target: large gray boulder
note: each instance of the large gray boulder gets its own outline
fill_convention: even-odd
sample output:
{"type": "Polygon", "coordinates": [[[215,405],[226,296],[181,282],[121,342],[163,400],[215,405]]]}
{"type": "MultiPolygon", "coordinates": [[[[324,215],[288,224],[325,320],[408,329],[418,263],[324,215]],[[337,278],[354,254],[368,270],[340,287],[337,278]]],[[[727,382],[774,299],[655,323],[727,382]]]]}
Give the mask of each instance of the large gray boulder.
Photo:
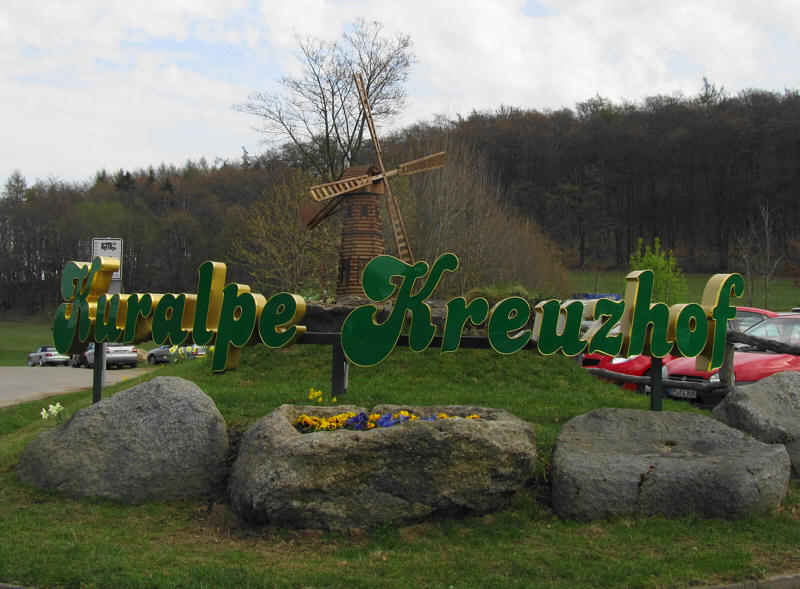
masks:
{"type": "Polygon", "coordinates": [[[342,529],[371,527],[384,522],[404,523],[435,516],[490,512],[504,507],[510,498],[533,478],[536,449],[533,430],[529,424],[502,410],[463,406],[420,407],[378,406],[367,413],[397,413],[403,408],[423,417],[441,413],[463,416],[477,413],[481,419],[416,420],[392,427],[358,431],[343,430],[301,433],[291,425],[301,413],[324,417],[348,411],[366,411],[359,407],[314,407],[283,405],[254,424],[242,437],[238,457],[232,468],[229,489],[232,509],[243,518],[254,523],[274,523],[300,528],[342,529]]]}
{"type": "Polygon", "coordinates": [[[53,489],[71,497],[96,497],[134,503],[149,500],[168,500],[194,495],[211,495],[224,482],[226,453],[228,444],[225,422],[211,399],[194,383],[175,377],[159,377],[120,392],[74,414],[66,423],[44,431],[24,450],[16,469],[19,479],[43,489],[53,489]]]}
{"type": "Polygon", "coordinates": [[[800,372],[780,372],[752,384],[735,388],[712,410],[712,416],[726,424],[749,434],[762,442],[784,444],[790,456],[793,476],[800,477],[800,372]]]}
{"type": "Polygon", "coordinates": [[[617,516],[661,514],[670,517],[689,515],[730,518],[767,511],[779,506],[788,488],[790,464],[786,449],[781,445],[764,444],[716,420],[697,414],[616,409],[601,409],[568,420],[555,442],[550,472],[553,510],[562,517],[587,520],[617,516]]]}

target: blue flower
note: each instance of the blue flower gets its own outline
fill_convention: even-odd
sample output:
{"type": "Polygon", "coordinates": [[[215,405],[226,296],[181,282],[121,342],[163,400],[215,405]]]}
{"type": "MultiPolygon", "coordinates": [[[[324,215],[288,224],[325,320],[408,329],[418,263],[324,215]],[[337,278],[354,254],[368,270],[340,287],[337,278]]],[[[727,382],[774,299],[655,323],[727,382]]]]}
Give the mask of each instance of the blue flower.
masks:
{"type": "Polygon", "coordinates": [[[368,417],[366,413],[362,411],[355,416],[347,419],[344,427],[348,429],[363,431],[367,429],[368,417]]]}
{"type": "Polygon", "coordinates": [[[394,418],[391,414],[385,414],[380,417],[376,423],[377,427],[390,427],[399,423],[399,420],[394,418]]]}

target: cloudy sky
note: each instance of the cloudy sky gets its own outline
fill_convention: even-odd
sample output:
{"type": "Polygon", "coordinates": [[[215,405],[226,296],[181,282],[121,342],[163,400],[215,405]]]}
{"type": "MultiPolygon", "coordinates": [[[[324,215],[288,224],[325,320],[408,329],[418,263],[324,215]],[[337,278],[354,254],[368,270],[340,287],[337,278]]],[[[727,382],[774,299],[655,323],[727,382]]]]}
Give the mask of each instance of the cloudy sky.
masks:
{"type": "Polygon", "coordinates": [[[188,159],[237,159],[245,148],[253,154],[262,150],[261,137],[252,128],[256,121],[232,108],[255,91],[278,92],[277,78],[297,68],[295,32],[334,40],[358,17],[382,21],[388,30],[410,34],[416,57],[408,85],[410,103],[395,127],[443,114],[449,116],[506,105],[541,109],[567,107],[598,94],[613,100],[638,100],[651,94],[697,94],[705,77],[731,94],[747,88],[782,91],[800,88],[800,2],[796,0],[669,0],[219,0],[3,0],[0,15],[0,183],[18,168],[30,183],[37,179],[89,181],[97,170],[135,169],[162,163],[181,165],[188,159]]]}

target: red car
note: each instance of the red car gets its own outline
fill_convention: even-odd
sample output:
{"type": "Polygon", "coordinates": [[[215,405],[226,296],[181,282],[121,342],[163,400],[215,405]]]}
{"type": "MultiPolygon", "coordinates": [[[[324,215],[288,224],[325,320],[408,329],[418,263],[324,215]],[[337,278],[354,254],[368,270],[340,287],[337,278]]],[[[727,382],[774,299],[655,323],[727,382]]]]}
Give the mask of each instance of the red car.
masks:
{"type": "MultiPolygon", "coordinates": [[[[650,356],[638,355],[626,358],[609,356],[597,353],[583,355],[582,363],[583,367],[597,368],[634,376],[643,376],[650,369],[650,356]]],[[[767,318],[779,316],[779,313],[767,310],[748,307],[737,307],[737,316],[729,321],[729,329],[743,332],[767,318]]],[[[642,393],[647,393],[646,385],[631,383],[620,383],[623,388],[642,393]]],[[[676,359],[669,354],[663,358],[664,365],[676,359]]]]}
{"type": "MultiPolygon", "coordinates": [[[[638,355],[625,358],[623,357],[613,357],[598,353],[585,354],[582,360],[582,366],[586,368],[597,368],[634,376],[643,376],[650,369],[651,357],[644,355],[638,355]]],[[[618,383],[625,389],[642,393],[647,393],[646,385],[633,383],[618,383]]],[[[672,355],[668,355],[662,360],[665,363],[673,359],[672,355]]]]}
{"type": "MultiPolygon", "coordinates": [[[[772,352],[745,344],[735,344],[734,359],[734,379],[737,384],[752,383],[778,372],[789,371],[800,371],[800,356],[772,352]]],[[[778,341],[789,344],[800,345],[800,314],[778,316],[767,319],[755,325],[746,331],[748,335],[778,341]]],[[[709,372],[695,370],[695,358],[677,358],[665,365],[665,376],[672,380],[682,380],[690,382],[718,381],[718,369],[709,372]]],[[[686,388],[664,389],[667,396],[684,399],[697,399],[697,391],[686,388]]]]}

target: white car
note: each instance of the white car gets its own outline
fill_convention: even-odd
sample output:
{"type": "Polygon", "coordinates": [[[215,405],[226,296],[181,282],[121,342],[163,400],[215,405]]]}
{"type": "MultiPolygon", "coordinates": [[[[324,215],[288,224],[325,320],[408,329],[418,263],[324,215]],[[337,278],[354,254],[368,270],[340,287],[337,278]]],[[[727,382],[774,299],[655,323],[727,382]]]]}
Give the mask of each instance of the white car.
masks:
{"type": "Polygon", "coordinates": [[[27,366],[64,365],[64,366],[68,365],[70,360],[69,356],[60,354],[53,345],[46,345],[40,347],[27,356],[27,366]]]}
{"type": "MultiPolygon", "coordinates": [[[[136,346],[117,343],[108,343],[106,346],[106,367],[116,367],[129,366],[136,369],[138,363],[138,352],[136,346]]],[[[90,343],[84,354],[85,362],[86,367],[94,367],[94,357],[95,347],[94,343],[90,343]]]]}

